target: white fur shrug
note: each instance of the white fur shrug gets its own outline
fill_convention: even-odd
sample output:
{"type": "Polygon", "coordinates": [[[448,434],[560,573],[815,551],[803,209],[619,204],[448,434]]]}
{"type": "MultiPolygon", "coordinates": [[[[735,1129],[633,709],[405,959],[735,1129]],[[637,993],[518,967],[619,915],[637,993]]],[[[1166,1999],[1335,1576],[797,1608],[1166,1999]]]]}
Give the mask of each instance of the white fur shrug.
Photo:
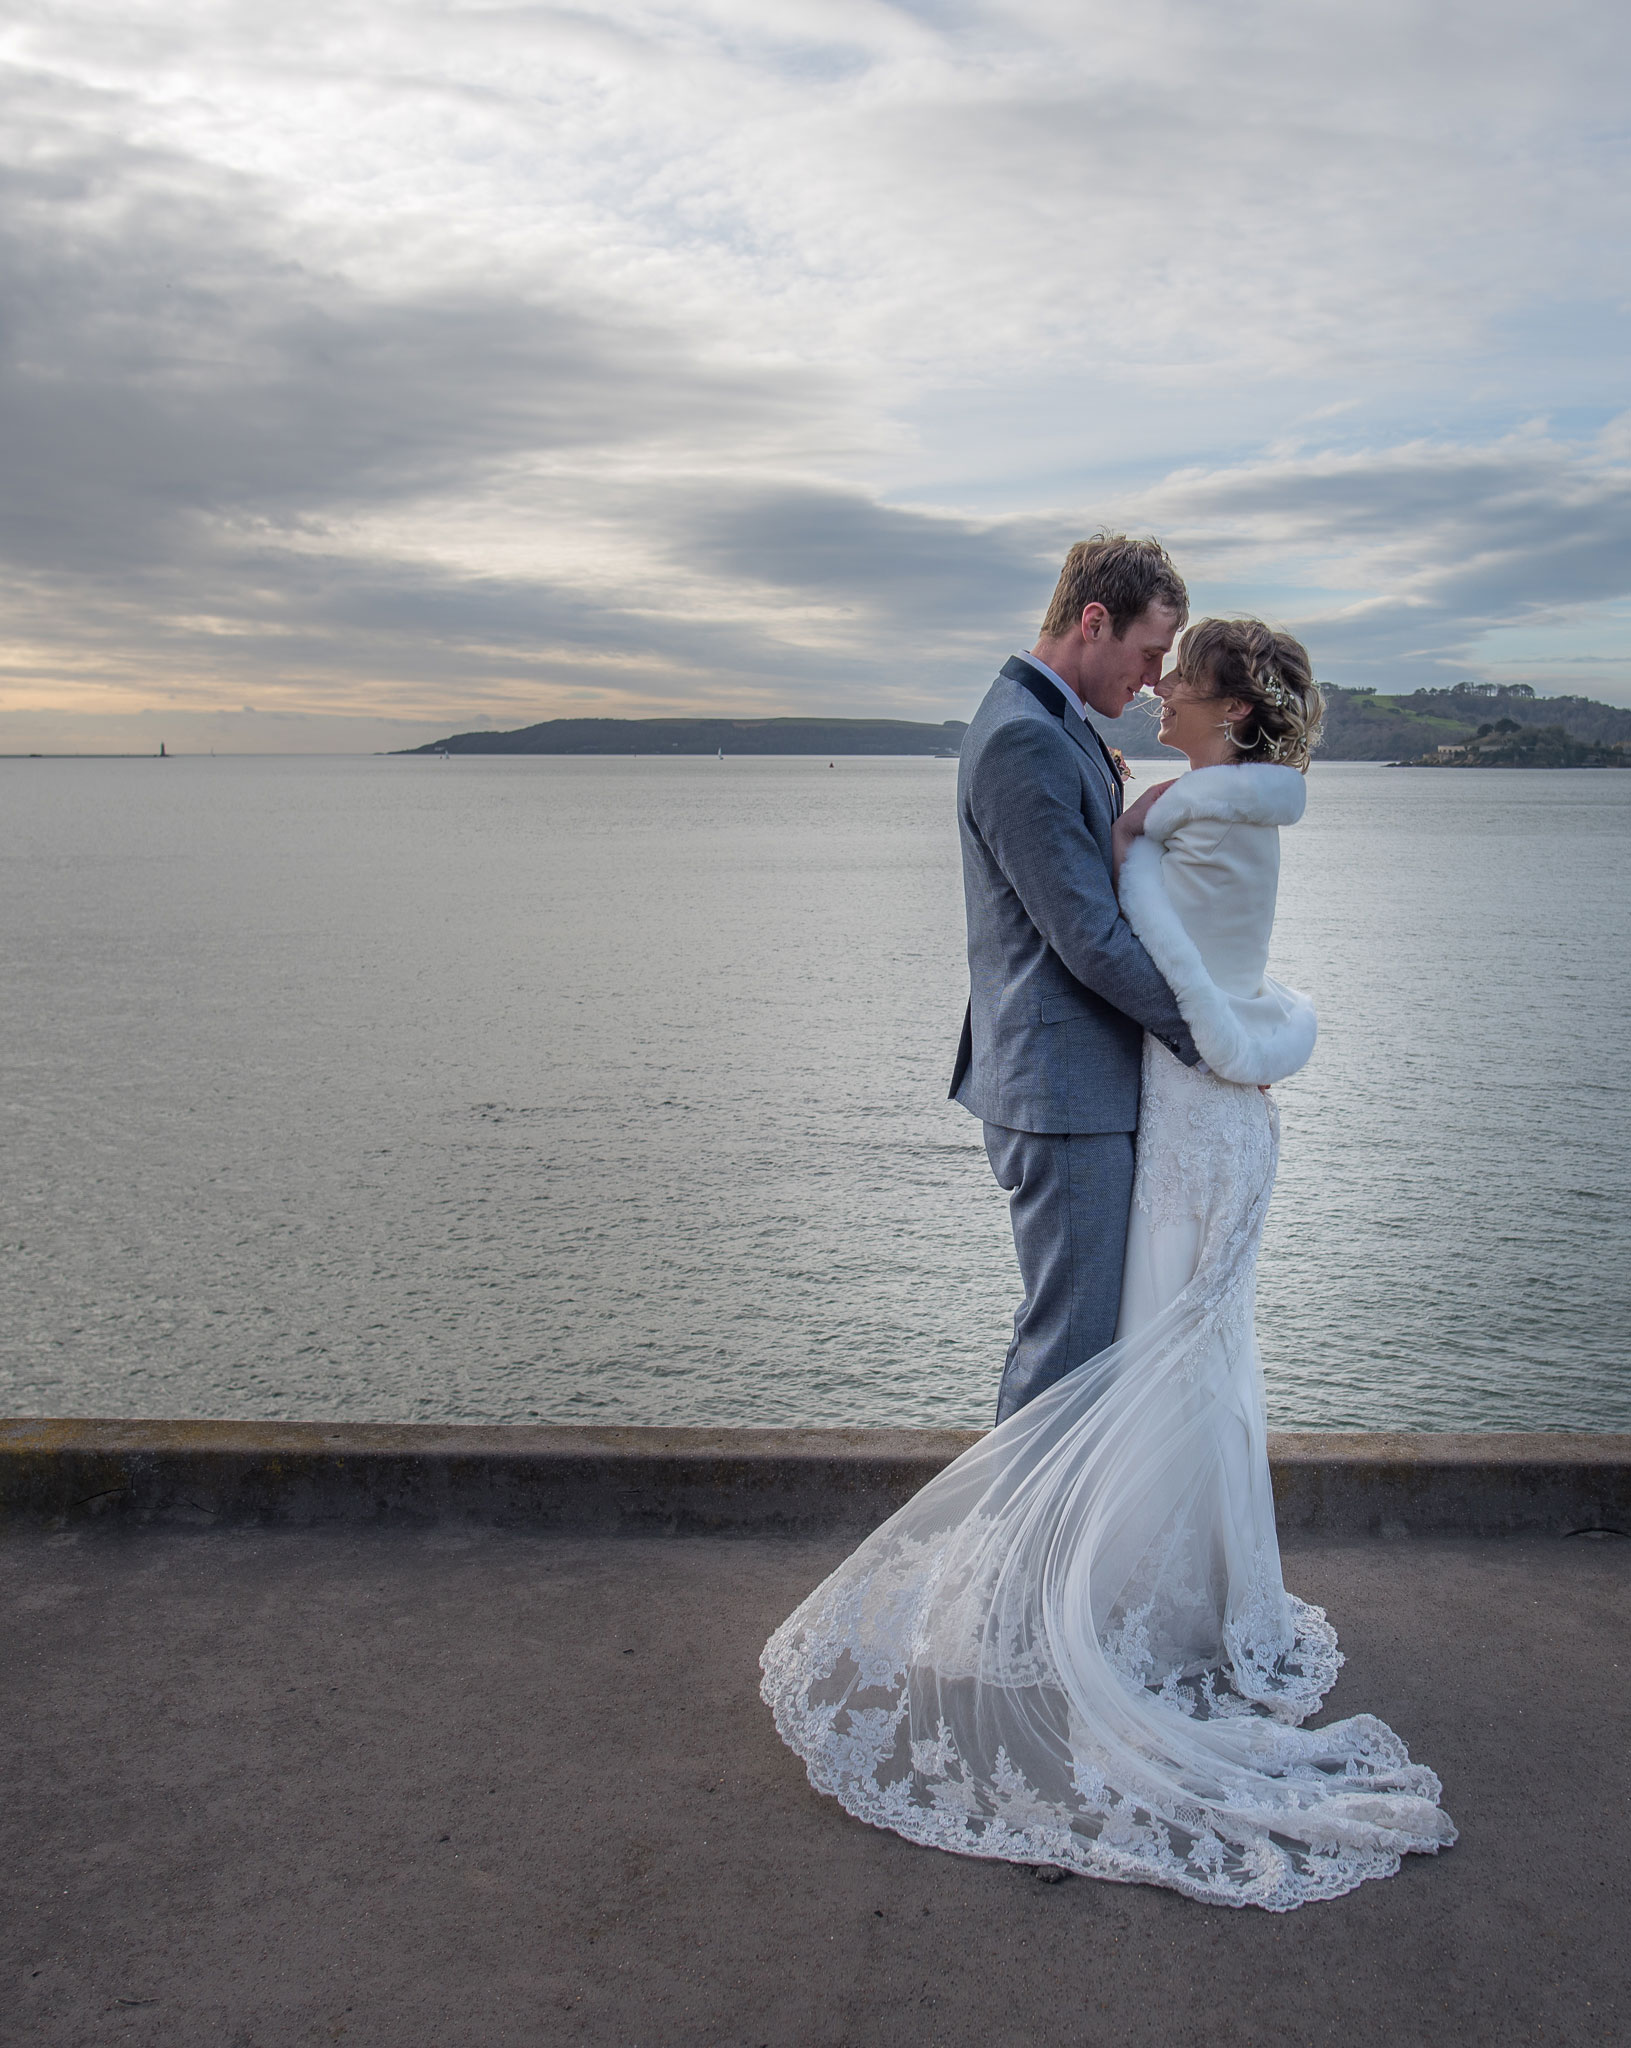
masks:
{"type": "Polygon", "coordinates": [[[1123,863],[1118,889],[1125,915],[1170,986],[1204,1062],[1223,1079],[1243,1084],[1276,1082],[1299,1070],[1312,1054],[1317,1026],[1312,1001],[1266,975],[1266,962],[1276,903],[1279,861],[1278,828],[1299,821],[1307,799],[1304,777],[1292,768],[1264,762],[1202,768],[1185,774],[1156,801],[1123,863]]]}

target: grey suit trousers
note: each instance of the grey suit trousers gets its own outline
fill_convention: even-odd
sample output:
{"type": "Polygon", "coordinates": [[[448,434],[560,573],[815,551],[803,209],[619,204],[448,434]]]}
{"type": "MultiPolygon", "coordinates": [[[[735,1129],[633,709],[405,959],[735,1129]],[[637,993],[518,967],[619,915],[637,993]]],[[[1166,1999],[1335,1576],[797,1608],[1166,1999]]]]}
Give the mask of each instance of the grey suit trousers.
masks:
{"type": "Polygon", "coordinates": [[[999,1392],[997,1422],[1002,1422],[1060,1378],[1113,1342],[1117,1322],[1134,1173],[1134,1133],[1042,1134],[984,1124],[986,1150],[997,1181],[1009,1194],[1012,1228],[1024,1294],[1017,1313],[999,1392]]]}

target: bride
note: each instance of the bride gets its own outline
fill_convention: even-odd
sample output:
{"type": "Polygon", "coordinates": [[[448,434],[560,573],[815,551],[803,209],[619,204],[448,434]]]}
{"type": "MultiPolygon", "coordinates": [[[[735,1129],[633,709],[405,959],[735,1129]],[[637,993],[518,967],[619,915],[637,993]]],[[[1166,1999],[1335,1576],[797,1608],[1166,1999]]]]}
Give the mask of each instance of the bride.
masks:
{"type": "Polygon", "coordinates": [[[1265,974],[1278,875],[1278,831],[1301,818],[1322,705],[1303,647],[1255,622],[1203,621],[1185,635],[1174,672],[1160,682],[1162,741],[1188,755],[1193,772],[1150,791],[1115,826],[1119,893],[1125,915],[1171,986],[1204,1064],[1189,1068],[1146,1035],[1133,1198],[1117,1337],[983,1438],[865,1541],[777,1630],[763,1652],[763,1695],[814,1784],[859,1818],[941,1849],[1168,1887],[1203,1901],[1284,1911],[1395,1873],[1405,1852],[1433,1852],[1456,1839],[1435,1778],[1381,1720],[1363,1714],[1308,1730],[1342,1664],[1331,1624],[1283,1586],[1268,1463],[1262,1371],[1253,1329],[1255,1264],[1276,1168],[1279,1123],[1266,1087],[1305,1064],[1316,1038],[1312,1004],[1265,974]]]}

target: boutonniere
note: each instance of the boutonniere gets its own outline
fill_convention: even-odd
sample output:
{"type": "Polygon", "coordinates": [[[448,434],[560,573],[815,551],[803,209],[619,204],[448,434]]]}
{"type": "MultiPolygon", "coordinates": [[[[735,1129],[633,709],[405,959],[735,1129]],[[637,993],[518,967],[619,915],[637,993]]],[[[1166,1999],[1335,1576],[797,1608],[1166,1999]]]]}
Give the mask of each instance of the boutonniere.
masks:
{"type": "Polygon", "coordinates": [[[1118,747],[1109,749],[1112,763],[1124,787],[1136,778],[1124,754],[1118,747]]]}

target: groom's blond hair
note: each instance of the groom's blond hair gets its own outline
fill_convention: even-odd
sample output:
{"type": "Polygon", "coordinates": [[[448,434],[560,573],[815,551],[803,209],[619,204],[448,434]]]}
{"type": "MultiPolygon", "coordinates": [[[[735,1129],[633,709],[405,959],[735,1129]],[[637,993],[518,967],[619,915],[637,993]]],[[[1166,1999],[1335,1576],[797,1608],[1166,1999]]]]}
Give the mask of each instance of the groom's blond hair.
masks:
{"type": "Polygon", "coordinates": [[[1186,586],[1164,549],[1154,538],[1132,539],[1123,534],[1101,533],[1071,546],[1041,628],[1042,638],[1063,638],[1077,626],[1087,605],[1097,602],[1106,608],[1115,638],[1122,639],[1128,626],[1153,603],[1173,612],[1178,627],[1187,621],[1189,606],[1186,586]]]}

